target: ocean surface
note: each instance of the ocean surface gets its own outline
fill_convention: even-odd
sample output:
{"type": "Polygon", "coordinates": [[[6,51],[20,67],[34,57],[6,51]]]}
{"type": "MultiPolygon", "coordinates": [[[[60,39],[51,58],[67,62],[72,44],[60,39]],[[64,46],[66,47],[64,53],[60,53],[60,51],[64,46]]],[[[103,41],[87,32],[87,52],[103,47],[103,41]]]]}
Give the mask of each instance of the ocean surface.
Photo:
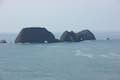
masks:
{"type": "Polygon", "coordinates": [[[13,44],[15,43],[0,44],[0,80],[120,80],[120,40],[97,40],[95,41],[86,41],[74,43],[61,43],[41,44],[13,44]]]}

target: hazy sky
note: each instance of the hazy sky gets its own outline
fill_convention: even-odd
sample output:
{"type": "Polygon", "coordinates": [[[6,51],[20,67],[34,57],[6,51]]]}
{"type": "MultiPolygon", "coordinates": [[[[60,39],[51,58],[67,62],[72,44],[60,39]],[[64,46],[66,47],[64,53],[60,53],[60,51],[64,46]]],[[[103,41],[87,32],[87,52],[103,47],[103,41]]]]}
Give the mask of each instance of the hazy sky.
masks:
{"type": "Polygon", "coordinates": [[[45,27],[52,31],[57,32],[62,32],[65,30],[73,30],[78,31],[84,29],[89,29],[93,31],[120,31],[120,0],[0,0],[0,32],[18,32],[24,27],[33,27],[31,26],[40,27],[45,27]]]}

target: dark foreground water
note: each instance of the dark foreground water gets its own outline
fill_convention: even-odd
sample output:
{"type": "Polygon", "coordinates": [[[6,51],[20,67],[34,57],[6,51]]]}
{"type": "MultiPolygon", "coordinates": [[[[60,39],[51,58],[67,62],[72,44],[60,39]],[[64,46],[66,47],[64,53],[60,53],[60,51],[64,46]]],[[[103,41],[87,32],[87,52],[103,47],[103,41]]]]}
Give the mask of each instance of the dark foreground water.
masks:
{"type": "Polygon", "coordinates": [[[0,80],[120,80],[120,41],[118,40],[103,41],[98,40],[100,41],[86,41],[78,43],[64,43],[44,44],[15,44],[11,43],[5,44],[0,44],[0,80]]]}

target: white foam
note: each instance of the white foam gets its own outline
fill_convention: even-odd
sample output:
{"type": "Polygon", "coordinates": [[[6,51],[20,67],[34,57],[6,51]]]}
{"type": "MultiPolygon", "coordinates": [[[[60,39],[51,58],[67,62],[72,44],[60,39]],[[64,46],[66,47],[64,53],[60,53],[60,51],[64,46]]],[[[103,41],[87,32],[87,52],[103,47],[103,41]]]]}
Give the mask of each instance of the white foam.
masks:
{"type": "Polygon", "coordinates": [[[81,56],[91,58],[95,57],[93,56],[95,55],[85,53],[79,50],[76,50],[75,55],[76,56],[81,56]]]}
{"type": "Polygon", "coordinates": [[[120,58],[120,54],[114,53],[108,53],[110,54],[105,54],[99,55],[97,56],[104,58],[120,58]]]}
{"type": "Polygon", "coordinates": [[[76,53],[75,56],[80,56],[81,54],[80,53],[76,53]]]}
{"type": "Polygon", "coordinates": [[[110,56],[108,55],[98,55],[101,56],[99,57],[110,58],[110,56]]]}
{"type": "Polygon", "coordinates": [[[84,56],[89,58],[93,58],[95,56],[91,54],[83,54],[80,56],[84,56]]]}
{"type": "Polygon", "coordinates": [[[112,57],[116,57],[120,58],[120,54],[116,53],[110,53],[108,54],[112,57]]]}

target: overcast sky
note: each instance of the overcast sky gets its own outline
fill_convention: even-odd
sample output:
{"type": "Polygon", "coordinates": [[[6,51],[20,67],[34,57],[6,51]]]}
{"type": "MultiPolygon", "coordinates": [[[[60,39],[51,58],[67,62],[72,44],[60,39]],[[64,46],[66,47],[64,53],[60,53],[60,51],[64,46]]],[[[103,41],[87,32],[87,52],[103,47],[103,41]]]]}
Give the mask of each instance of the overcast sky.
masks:
{"type": "Polygon", "coordinates": [[[0,32],[18,32],[24,27],[34,27],[32,26],[39,27],[45,27],[52,31],[57,32],[62,32],[65,30],[72,30],[79,31],[83,29],[89,29],[93,31],[120,31],[120,0],[0,0],[0,32]]]}

